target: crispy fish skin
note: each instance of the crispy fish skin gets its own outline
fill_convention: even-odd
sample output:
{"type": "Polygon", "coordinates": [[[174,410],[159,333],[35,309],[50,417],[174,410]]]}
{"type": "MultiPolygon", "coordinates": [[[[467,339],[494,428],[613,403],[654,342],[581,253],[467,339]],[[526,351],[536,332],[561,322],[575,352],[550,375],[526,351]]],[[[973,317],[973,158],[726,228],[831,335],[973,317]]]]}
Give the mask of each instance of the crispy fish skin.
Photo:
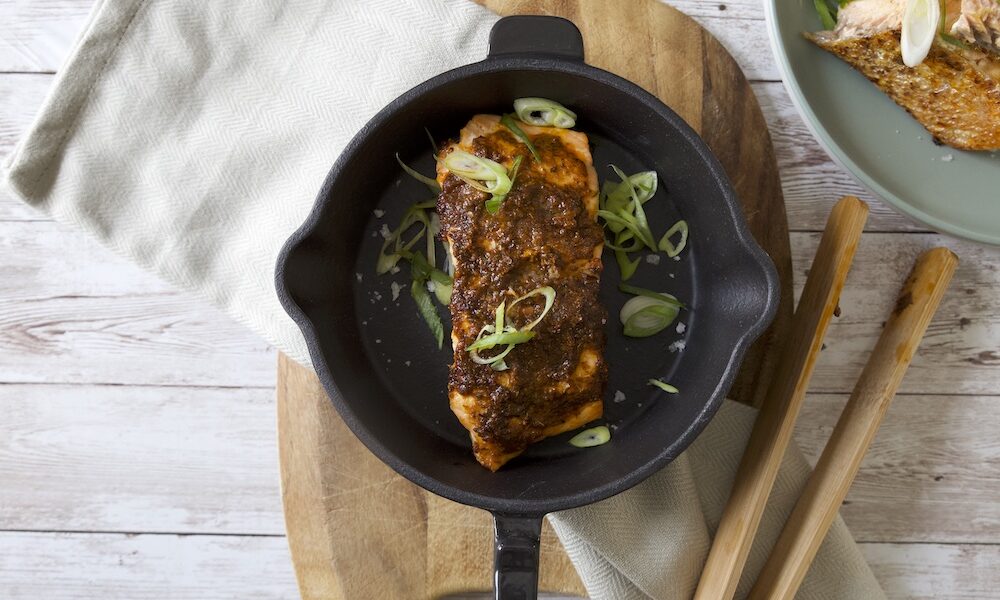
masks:
{"type": "Polygon", "coordinates": [[[603,234],[597,222],[598,188],[587,138],[582,132],[520,125],[536,146],[543,162],[535,162],[525,146],[504,127],[497,115],[477,115],[462,129],[459,141],[442,149],[441,158],[457,148],[498,162],[510,169],[516,156],[523,159],[514,186],[496,215],[487,214],[483,204],[490,195],[477,191],[453,175],[439,161],[438,180],[443,188],[437,204],[444,238],[451,251],[455,267],[454,286],[450,305],[454,359],[449,376],[449,404],[461,423],[469,431],[475,458],[493,472],[538,440],[580,427],[602,415],[607,369],[603,356],[605,342],[603,329],[607,314],[598,297],[602,266],[603,234]],[[515,299],[542,286],[552,286],[556,292],[555,304],[535,328],[536,338],[515,347],[505,360],[510,369],[499,372],[473,361],[466,350],[484,324],[491,323],[496,306],[506,301],[508,317],[518,327],[538,317],[545,302],[539,297],[510,306],[515,299]]]}
{"type": "Polygon", "coordinates": [[[1000,82],[988,77],[983,70],[969,60],[962,49],[936,41],[923,63],[912,69],[902,63],[899,31],[884,31],[870,36],[839,39],[829,32],[807,33],[806,37],[820,47],[842,59],[864,75],[913,116],[939,141],[955,148],[966,150],[988,151],[1000,149],[1000,82]]]}

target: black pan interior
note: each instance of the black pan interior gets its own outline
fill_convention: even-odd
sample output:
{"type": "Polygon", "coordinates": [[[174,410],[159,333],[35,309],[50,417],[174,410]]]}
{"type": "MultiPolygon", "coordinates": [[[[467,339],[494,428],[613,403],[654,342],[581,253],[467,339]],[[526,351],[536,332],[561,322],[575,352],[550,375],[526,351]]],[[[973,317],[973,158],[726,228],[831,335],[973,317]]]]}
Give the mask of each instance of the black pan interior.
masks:
{"type": "MultiPolygon", "coordinates": [[[[456,500],[500,511],[545,512],[593,501],[640,480],[681,452],[711,417],[728,388],[741,351],[770,319],[776,296],[773,267],[748,237],[734,211],[735,201],[720,167],[676,117],[658,110],[633,88],[612,86],[580,73],[528,69],[496,70],[443,79],[385,110],[361,133],[330,174],[311,223],[288,249],[278,279],[289,299],[302,311],[315,366],[351,428],[386,462],[420,484],[456,500]],[[396,166],[395,153],[426,174],[433,174],[433,161],[424,126],[440,141],[453,136],[473,114],[508,112],[515,97],[541,96],[556,99],[578,112],[578,128],[589,135],[600,180],[615,179],[607,164],[614,163],[628,173],[654,168],[661,178],[657,197],[645,206],[655,233],[660,234],[679,218],[687,219],[692,234],[679,262],[661,255],[659,264],[643,263],[630,283],[674,294],[689,307],[665,333],[646,339],[624,338],[617,313],[628,296],[617,290],[619,271],[610,252],[606,254],[601,298],[608,310],[606,357],[610,372],[603,423],[610,425],[614,439],[603,447],[581,450],[567,444],[570,434],[543,441],[493,475],[473,460],[467,434],[448,409],[446,385],[451,348],[438,349],[409,296],[409,268],[394,275],[376,276],[374,269],[384,226],[394,229],[406,207],[431,195],[396,166]],[[677,386],[681,393],[670,396],[646,384],[656,376],[677,386]],[[393,299],[393,281],[398,285],[399,299],[393,299]],[[613,401],[617,391],[625,400],[613,401]]],[[[439,312],[449,327],[447,310],[439,312]]]]}

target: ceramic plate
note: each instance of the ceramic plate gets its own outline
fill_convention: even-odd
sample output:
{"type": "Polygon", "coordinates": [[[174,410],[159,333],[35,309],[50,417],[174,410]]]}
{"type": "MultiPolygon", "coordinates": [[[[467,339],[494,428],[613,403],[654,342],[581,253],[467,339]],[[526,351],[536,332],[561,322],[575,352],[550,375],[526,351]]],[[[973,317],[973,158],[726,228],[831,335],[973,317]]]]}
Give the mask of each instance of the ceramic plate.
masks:
{"type": "Polygon", "coordinates": [[[939,231],[985,243],[1000,245],[1000,153],[966,152],[935,144],[927,131],[862,75],[840,60],[806,41],[800,33],[822,29],[811,0],[765,0],[767,22],[774,52],[788,90],[799,112],[820,142],[835,160],[875,194],[909,217],[939,231]]]}

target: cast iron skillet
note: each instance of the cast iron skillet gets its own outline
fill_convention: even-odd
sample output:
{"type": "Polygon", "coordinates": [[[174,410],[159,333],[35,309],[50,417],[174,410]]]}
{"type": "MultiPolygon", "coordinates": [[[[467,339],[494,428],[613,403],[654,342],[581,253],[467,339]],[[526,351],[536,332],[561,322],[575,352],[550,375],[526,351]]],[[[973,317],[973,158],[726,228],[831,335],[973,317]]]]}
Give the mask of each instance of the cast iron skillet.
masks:
{"type": "MultiPolygon", "coordinates": [[[[331,169],[308,219],[284,246],[277,264],[276,286],[283,306],[302,329],[315,368],[336,409],[360,440],[384,462],[415,483],[446,498],[491,511],[496,521],[495,597],[505,600],[536,597],[540,525],[544,514],[595,502],[630,488],[666,465],[690,444],[714,414],[730,386],[746,348],[772,320],[778,300],[778,283],[774,266],[748,233],[734,194],[722,168],[693,130],[656,98],[628,81],[583,63],[582,35],[570,21],[551,17],[518,16],[501,19],[491,31],[489,55],[484,61],[446,72],[410,90],[381,110],[353,139],[331,169]],[[408,294],[408,268],[393,276],[375,276],[374,267],[382,237],[376,232],[384,223],[393,228],[408,205],[428,198],[428,190],[404,175],[393,160],[396,152],[424,173],[433,173],[432,153],[423,130],[425,126],[440,139],[454,135],[473,114],[509,112],[513,99],[525,96],[549,97],[569,106],[580,116],[577,128],[589,134],[600,179],[612,178],[608,162],[630,172],[654,168],[661,177],[659,196],[645,206],[658,234],[683,215],[692,233],[681,260],[642,265],[633,284],[673,293],[690,307],[678,319],[686,325],[643,340],[623,338],[617,315],[627,296],[617,290],[618,267],[606,257],[601,300],[609,310],[607,358],[610,373],[603,420],[613,428],[612,442],[583,451],[566,444],[569,434],[541,442],[494,474],[474,462],[468,435],[448,409],[446,386],[451,348],[438,349],[408,294]],[[645,383],[654,376],[673,383],[681,392],[671,397],[645,383]],[[398,300],[392,300],[392,280],[403,287],[398,300]],[[625,394],[625,401],[612,401],[617,390],[625,394]]],[[[439,309],[448,329],[447,311],[439,309]]]]}

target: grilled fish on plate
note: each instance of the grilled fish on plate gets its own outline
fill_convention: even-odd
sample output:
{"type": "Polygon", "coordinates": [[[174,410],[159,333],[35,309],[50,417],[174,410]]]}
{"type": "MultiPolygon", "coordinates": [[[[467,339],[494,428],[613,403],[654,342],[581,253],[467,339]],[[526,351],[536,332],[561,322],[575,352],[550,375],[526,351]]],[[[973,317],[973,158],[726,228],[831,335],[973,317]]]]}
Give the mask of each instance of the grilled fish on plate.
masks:
{"type": "Polygon", "coordinates": [[[455,272],[450,306],[454,355],[449,377],[450,406],[471,437],[475,456],[482,465],[494,471],[538,440],[580,427],[603,414],[602,398],[608,372],[603,356],[606,312],[597,297],[602,269],[603,232],[597,222],[598,194],[597,179],[585,133],[563,129],[520,125],[537,149],[542,161],[536,163],[526,147],[493,115],[476,115],[461,131],[459,141],[442,149],[440,159],[457,149],[500,163],[509,169],[518,155],[522,161],[513,185],[497,214],[489,214],[484,205],[490,194],[477,190],[453,174],[440,160],[437,177],[442,189],[437,204],[443,235],[453,257],[455,272]],[[542,315],[544,298],[539,295],[510,306],[515,299],[547,285],[555,290],[554,304],[534,329],[535,338],[516,346],[504,359],[508,368],[502,371],[474,362],[466,348],[473,343],[483,326],[493,322],[495,310],[503,301],[510,307],[506,316],[519,327],[542,315]]]}
{"type": "Polygon", "coordinates": [[[845,61],[863,74],[912,115],[939,141],[956,148],[970,150],[1000,150],[1000,4],[994,0],[947,0],[942,18],[945,35],[937,37],[923,62],[912,69],[903,63],[899,43],[906,0],[853,0],[839,11],[834,30],[805,34],[811,41],[845,61]]]}

